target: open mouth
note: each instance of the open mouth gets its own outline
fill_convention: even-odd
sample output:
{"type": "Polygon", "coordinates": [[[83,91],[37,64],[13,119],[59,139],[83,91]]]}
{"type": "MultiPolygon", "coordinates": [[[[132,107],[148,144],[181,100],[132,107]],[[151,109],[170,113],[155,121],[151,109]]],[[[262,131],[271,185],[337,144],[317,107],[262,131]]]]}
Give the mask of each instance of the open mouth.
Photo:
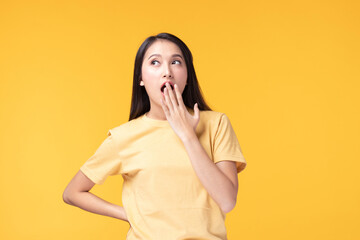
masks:
{"type": "MultiPolygon", "coordinates": [[[[161,92],[164,92],[164,90],[166,86],[165,83],[161,88],[161,92]]],[[[174,88],[170,83],[170,85],[172,89],[173,91],[174,89],[174,88]]]]}

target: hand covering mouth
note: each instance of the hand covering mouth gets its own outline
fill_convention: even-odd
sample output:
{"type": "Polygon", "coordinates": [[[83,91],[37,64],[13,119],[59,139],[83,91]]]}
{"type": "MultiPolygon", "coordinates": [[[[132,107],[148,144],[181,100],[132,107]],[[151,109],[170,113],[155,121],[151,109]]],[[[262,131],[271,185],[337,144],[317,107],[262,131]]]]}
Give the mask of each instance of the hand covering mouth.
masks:
{"type": "MultiPolygon", "coordinates": [[[[163,85],[161,87],[161,92],[164,92],[164,90],[166,86],[166,83],[168,82],[163,83],[163,85]]],[[[169,83],[171,87],[173,91],[174,89],[174,87],[172,83],[170,81],[169,83]]]]}

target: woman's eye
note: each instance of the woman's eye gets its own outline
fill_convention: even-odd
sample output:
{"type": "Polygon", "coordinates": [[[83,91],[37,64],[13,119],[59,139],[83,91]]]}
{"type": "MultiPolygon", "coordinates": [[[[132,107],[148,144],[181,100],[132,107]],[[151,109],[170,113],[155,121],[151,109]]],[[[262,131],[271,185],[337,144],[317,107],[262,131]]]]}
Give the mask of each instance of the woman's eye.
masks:
{"type": "MultiPolygon", "coordinates": [[[[156,62],[159,63],[159,61],[155,60],[154,60],[152,61],[151,62],[152,65],[157,65],[155,64],[156,62]]],[[[173,63],[176,62],[179,64],[181,64],[181,61],[177,60],[174,60],[173,63]]]]}

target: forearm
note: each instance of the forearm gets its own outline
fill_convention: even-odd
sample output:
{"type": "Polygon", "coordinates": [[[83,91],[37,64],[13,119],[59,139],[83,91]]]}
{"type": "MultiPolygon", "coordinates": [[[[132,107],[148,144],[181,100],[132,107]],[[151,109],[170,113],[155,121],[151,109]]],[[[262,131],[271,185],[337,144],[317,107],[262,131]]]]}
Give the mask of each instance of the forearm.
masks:
{"type": "Polygon", "coordinates": [[[228,177],[219,169],[209,157],[205,150],[196,136],[187,139],[183,141],[185,147],[188,155],[192,164],[194,170],[199,179],[209,194],[214,200],[219,205],[223,212],[228,212],[228,209],[232,209],[234,204],[236,203],[236,195],[237,193],[235,187],[228,177]]]}
{"type": "Polygon", "coordinates": [[[93,213],[111,217],[118,219],[125,220],[123,221],[128,221],[126,214],[123,207],[106,201],[100,198],[92,193],[88,192],[76,192],[71,194],[67,201],[68,204],[78,207],[82,209],[93,213]]]}

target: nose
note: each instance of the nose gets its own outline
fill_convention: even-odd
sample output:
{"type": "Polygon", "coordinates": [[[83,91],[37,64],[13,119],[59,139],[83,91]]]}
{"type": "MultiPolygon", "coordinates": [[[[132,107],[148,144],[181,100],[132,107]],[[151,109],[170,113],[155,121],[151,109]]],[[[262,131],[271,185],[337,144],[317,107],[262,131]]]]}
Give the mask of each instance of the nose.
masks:
{"type": "Polygon", "coordinates": [[[164,77],[167,78],[165,77],[172,78],[172,75],[170,67],[166,64],[164,64],[164,70],[163,77],[164,77]]]}

